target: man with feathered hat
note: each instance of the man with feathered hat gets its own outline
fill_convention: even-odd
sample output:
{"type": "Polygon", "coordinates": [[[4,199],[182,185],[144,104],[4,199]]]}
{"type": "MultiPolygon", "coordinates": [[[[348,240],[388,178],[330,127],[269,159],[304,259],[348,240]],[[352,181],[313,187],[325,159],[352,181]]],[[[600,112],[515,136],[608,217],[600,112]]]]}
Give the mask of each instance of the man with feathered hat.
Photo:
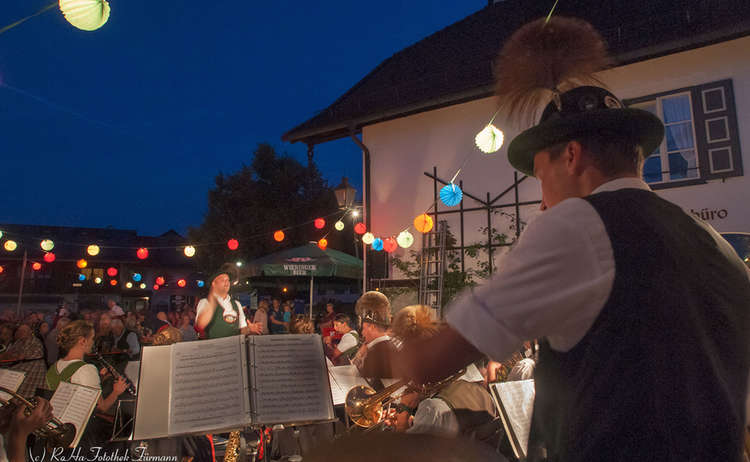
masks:
{"type": "Polygon", "coordinates": [[[545,105],[538,123],[511,140],[507,155],[512,167],[539,180],[546,211],[530,223],[491,281],[460,296],[446,315],[450,326],[433,339],[405,346],[400,356],[404,373],[422,382],[444,377],[483,354],[501,361],[528,339],[542,338],[535,376],[536,394],[529,456],[532,460],[536,449],[544,446],[549,461],[690,460],[740,461],[750,358],[750,283],[746,266],[710,226],[653,193],[641,179],[642,159],[660,145],[665,130],[660,120],[649,112],[627,108],[593,77],[608,64],[605,44],[591,25],[577,19],[554,17],[523,25],[505,44],[498,59],[497,99],[509,120],[530,119],[536,109],[545,105]]]}
{"type": "Polygon", "coordinates": [[[258,323],[247,324],[241,304],[229,294],[232,282],[237,280],[236,266],[228,263],[215,272],[210,279],[209,292],[206,298],[200,300],[197,306],[195,325],[195,329],[202,334],[201,337],[210,339],[242,334],[262,334],[262,326],[258,323]]]}

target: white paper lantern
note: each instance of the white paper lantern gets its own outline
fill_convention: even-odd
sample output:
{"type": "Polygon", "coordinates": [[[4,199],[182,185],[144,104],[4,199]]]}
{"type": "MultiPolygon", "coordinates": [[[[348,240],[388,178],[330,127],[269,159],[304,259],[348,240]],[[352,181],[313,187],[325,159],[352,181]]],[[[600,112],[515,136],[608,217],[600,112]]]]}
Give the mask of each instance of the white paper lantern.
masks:
{"type": "Polygon", "coordinates": [[[375,239],[374,235],[372,233],[368,232],[362,236],[362,242],[365,244],[369,245],[373,243],[375,239]]]}
{"type": "Polygon", "coordinates": [[[196,251],[194,247],[192,246],[187,246],[184,248],[184,252],[185,256],[189,257],[193,257],[194,256],[196,251]]]}
{"type": "Polygon", "coordinates": [[[409,248],[414,242],[414,237],[409,231],[405,230],[398,235],[396,240],[399,246],[403,248],[409,248]]]}
{"type": "Polygon", "coordinates": [[[475,142],[478,148],[485,153],[493,153],[497,151],[502,147],[504,139],[503,132],[497,128],[493,124],[489,124],[475,136],[475,142]]]}
{"type": "Polygon", "coordinates": [[[110,13],[110,6],[106,0],[59,0],[59,7],[66,20],[76,28],[87,31],[93,31],[103,26],[108,20],[110,13]]]}
{"type": "Polygon", "coordinates": [[[340,220],[334,224],[334,228],[338,231],[342,231],[343,230],[345,225],[344,224],[344,223],[340,220]]]}

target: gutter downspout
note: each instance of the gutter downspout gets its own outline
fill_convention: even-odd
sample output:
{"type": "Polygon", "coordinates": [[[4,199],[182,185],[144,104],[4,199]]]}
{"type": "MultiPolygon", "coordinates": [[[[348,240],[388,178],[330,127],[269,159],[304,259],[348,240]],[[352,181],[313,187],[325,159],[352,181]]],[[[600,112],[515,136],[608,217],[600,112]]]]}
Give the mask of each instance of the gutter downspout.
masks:
{"type": "MultiPolygon", "coordinates": [[[[370,204],[370,152],[366,145],[356,136],[354,127],[350,127],[349,135],[352,140],[359,146],[362,151],[363,190],[363,219],[368,231],[371,229],[371,222],[369,214],[370,204]]],[[[363,268],[363,279],[362,292],[366,293],[368,284],[367,275],[367,246],[362,242],[363,268]]]]}

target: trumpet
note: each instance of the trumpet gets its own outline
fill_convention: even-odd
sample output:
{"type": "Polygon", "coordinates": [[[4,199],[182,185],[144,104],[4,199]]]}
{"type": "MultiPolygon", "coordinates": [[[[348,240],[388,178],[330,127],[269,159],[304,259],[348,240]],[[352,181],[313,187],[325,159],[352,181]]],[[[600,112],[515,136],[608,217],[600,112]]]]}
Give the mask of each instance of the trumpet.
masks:
{"type": "Polygon", "coordinates": [[[358,426],[370,429],[381,423],[386,415],[386,407],[406,393],[415,392],[426,397],[433,396],[458,379],[465,373],[464,368],[454,374],[439,381],[423,385],[410,384],[408,380],[400,380],[378,392],[368,386],[361,385],[351,388],[345,397],[345,413],[353,423],[358,426]],[[407,388],[399,395],[394,394],[403,387],[407,388]]]}
{"type": "MultiPolygon", "coordinates": [[[[53,416],[44,426],[34,431],[34,434],[41,438],[46,440],[47,449],[51,450],[56,447],[69,447],[75,438],[76,432],[75,426],[71,423],[63,423],[53,416]]],[[[5,393],[18,400],[21,404],[25,406],[24,413],[27,417],[31,415],[39,402],[34,398],[28,400],[17,393],[10,390],[0,385],[0,392],[5,393]]],[[[10,401],[0,397],[0,407],[11,406],[17,405],[10,401]]]]}

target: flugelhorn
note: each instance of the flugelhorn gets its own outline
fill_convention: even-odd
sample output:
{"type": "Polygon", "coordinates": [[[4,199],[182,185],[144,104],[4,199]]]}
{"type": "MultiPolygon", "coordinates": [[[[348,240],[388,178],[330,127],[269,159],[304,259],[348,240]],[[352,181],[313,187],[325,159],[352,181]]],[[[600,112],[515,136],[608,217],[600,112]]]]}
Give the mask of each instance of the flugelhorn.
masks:
{"type": "MultiPolygon", "coordinates": [[[[50,449],[57,447],[69,447],[74,440],[76,433],[76,429],[74,425],[70,423],[63,423],[53,416],[53,417],[40,428],[33,432],[40,438],[45,439],[47,448],[50,449]]],[[[25,405],[24,414],[29,417],[39,403],[34,397],[28,400],[17,393],[0,385],[0,392],[7,394],[19,401],[21,405],[25,405]]],[[[10,401],[0,397],[0,407],[11,406],[17,405],[10,401]]]]}

